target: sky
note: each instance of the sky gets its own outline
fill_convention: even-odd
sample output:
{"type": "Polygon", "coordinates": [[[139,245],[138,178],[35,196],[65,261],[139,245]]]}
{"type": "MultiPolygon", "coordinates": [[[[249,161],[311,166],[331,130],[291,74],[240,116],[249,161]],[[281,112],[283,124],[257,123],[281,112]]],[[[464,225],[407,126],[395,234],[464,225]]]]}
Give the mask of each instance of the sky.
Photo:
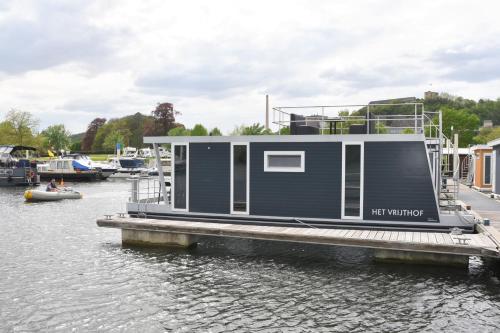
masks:
{"type": "Polygon", "coordinates": [[[91,120],[97,117],[114,118],[138,112],[149,114],[159,102],[171,102],[180,114],[176,120],[190,127],[199,122],[209,128],[218,127],[226,134],[239,125],[265,122],[265,95],[270,94],[270,106],[309,105],[365,104],[372,100],[411,96],[420,97],[428,90],[448,93],[474,99],[500,97],[500,1],[425,1],[353,1],[334,0],[280,1],[217,1],[122,0],[94,1],[86,0],[54,1],[0,0],[0,118],[11,109],[30,111],[40,120],[40,129],[62,122],[72,133],[83,132],[91,120]]]}

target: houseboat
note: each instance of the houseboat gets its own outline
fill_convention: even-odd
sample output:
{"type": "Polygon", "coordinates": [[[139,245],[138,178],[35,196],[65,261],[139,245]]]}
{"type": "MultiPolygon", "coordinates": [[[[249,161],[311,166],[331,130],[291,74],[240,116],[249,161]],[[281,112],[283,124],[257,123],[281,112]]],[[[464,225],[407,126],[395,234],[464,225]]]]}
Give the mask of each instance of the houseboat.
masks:
{"type": "Polygon", "coordinates": [[[40,181],[40,178],[37,172],[37,166],[36,161],[30,160],[30,153],[36,151],[36,149],[28,146],[8,145],[0,145],[0,186],[22,186],[39,185],[40,181]]]}
{"type": "Polygon", "coordinates": [[[491,171],[492,177],[492,191],[495,195],[500,196],[500,138],[495,140],[488,142],[488,147],[489,145],[492,149],[492,173],[491,171]]]}
{"type": "MultiPolygon", "coordinates": [[[[291,113],[285,108],[274,108],[278,115],[276,123],[280,127],[290,127],[292,133],[308,133],[293,135],[158,137],[144,137],[144,143],[153,145],[153,150],[164,144],[171,144],[172,160],[171,194],[165,184],[165,176],[160,167],[158,176],[147,180],[155,182],[158,186],[140,186],[135,183],[133,188],[151,189],[152,193],[133,196],[127,207],[129,216],[163,219],[317,228],[354,227],[438,230],[447,232],[456,227],[468,232],[474,230],[474,224],[455,211],[439,204],[441,193],[447,182],[443,182],[441,173],[443,137],[439,112],[426,112],[420,103],[404,103],[415,107],[415,113],[410,115],[386,116],[366,115],[357,117],[327,116],[322,114],[321,121],[313,126],[303,123],[304,116],[291,113]],[[330,128],[329,119],[338,123],[343,122],[341,135],[323,131],[330,128]],[[378,135],[381,122],[392,129],[378,135]]],[[[320,107],[320,112],[330,107],[320,107]]],[[[363,107],[374,108],[372,104],[363,107]]]]}
{"type": "Polygon", "coordinates": [[[477,145],[470,148],[472,156],[472,167],[470,171],[471,176],[469,178],[471,187],[479,191],[486,192],[492,192],[493,176],[493,162],[492,164],[493,156],[493,150],[491,146],[485,145],[477,145]]]}

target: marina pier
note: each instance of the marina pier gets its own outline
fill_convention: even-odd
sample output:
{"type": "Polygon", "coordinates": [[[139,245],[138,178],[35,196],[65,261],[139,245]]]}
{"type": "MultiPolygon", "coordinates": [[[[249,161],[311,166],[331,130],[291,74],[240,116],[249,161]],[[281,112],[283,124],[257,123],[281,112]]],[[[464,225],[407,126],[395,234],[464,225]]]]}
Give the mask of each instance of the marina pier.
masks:
{"type": "Polygon", "coordinates": [[[379,259],[431,264],[463,265],[468,263],[469,256],[486,257],[500,259],[500,232],[496,231],[493,227],[481,226],[478,233],[472,234],[458,234],[438,232],[400,231],[358,229],[328,229],[264,226],[206,222],[150,219],[146,218],[131,218],[124,215],[117,215],[97,220],[97,224],[102,227],[117,228],[122,230],[122,244],[186,247],[193,246],[196,242],[196,236],[232,237],[276,241],[370,248],[375,250],[375,257],[379,259]]]}

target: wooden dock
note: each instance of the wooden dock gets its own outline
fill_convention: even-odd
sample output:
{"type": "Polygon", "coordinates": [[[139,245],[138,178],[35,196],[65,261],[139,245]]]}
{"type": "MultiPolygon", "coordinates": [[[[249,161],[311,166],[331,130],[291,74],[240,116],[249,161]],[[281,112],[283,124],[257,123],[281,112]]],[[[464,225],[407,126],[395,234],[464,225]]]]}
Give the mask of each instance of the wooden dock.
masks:
{"type": "Polygon", "coordinates": [[[459,261],[472,256],[500,258],[499,241],[495,239],[499,234],[493,234],[483,227],[482,232],[475,234],[469,234],[455,235],[446,233],[430,232],[412,232],[368,230],[333,229],[301,228],[198,222],[134,218],[126,217],[109,217],[97,220],[97,224],[102,227],[106,227],[122,229],[122,242],[127,243],[154,243],[158,244],[187,246],[196,241],[188,237],[199,235],[206,236],[233,237],[251,239],[346,246],[377,249],[381,258],[392,259],[405,259],[418,258],[424,261],[455,262],[458,257],[459,261]],[[421,254],[416,256],[412,256],[408,254],[421,254]]]}

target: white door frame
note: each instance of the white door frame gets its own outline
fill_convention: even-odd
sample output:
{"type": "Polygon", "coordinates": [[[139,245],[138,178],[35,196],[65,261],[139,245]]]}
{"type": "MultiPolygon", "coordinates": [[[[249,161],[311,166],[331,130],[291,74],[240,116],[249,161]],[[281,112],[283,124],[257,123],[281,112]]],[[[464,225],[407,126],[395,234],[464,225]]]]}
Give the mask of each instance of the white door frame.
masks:
{"type": "Polygon", "coordinates": [[[250,174],[250,147],[249,142],[231,142],[230,149],[230,214],[240,214],[247,215],[249,214],[250,198],[250,180],[249,182],[250,174]],[[234,146],[246,146],[246,153],[247,157],[246,162],[246,211],[234,211],[234,165],[233,161],[234,155],[234,146]]]}
{"type": "Polygon", "coordinates": [[[172,211],[189,211],[189,153],[189,141],[184,143],[171,143],[171,157],[172,163],[171,161],[172,166],[171,171],[171,190],[172,208],[171,206],[172,211]],[[175,146],[186,146],[186,208],[182,209],[183,208],[175,208],[175,146]]]}
{"type": "Polygon", "coordinates": [[[498,158],[496,150],[493,150],[492,155],[492,165],[491,169],[492,175],[491,174],[492,185],[492,191],[493,193],[497,193],[496,182],[496,174],[497,158],[498,158]]]}
{"type": "Polygon", "coordinates": [[[484,153],[483,156],[483,185],[492,185],[492,174],[493,158],[492,153],[484,153]],[[486,176],[486,157],[489,156],[490,158],[490,182],[488,183],[485,182],[486,176]]]}
{"type": "Polygon", "coordinates": [[[342,173],[341,178],[342,176],[341,195],[341,219],[357,219],[355,220],[363,219],[364,195],[364,142],[360,141],[353,141],[351,142],[342,142],[342,173]],[[359,216],[346,216],[345,213],[345,156],[346,156],[345,152],[348,145],[360,145],[360,211],[359,216]]]}

